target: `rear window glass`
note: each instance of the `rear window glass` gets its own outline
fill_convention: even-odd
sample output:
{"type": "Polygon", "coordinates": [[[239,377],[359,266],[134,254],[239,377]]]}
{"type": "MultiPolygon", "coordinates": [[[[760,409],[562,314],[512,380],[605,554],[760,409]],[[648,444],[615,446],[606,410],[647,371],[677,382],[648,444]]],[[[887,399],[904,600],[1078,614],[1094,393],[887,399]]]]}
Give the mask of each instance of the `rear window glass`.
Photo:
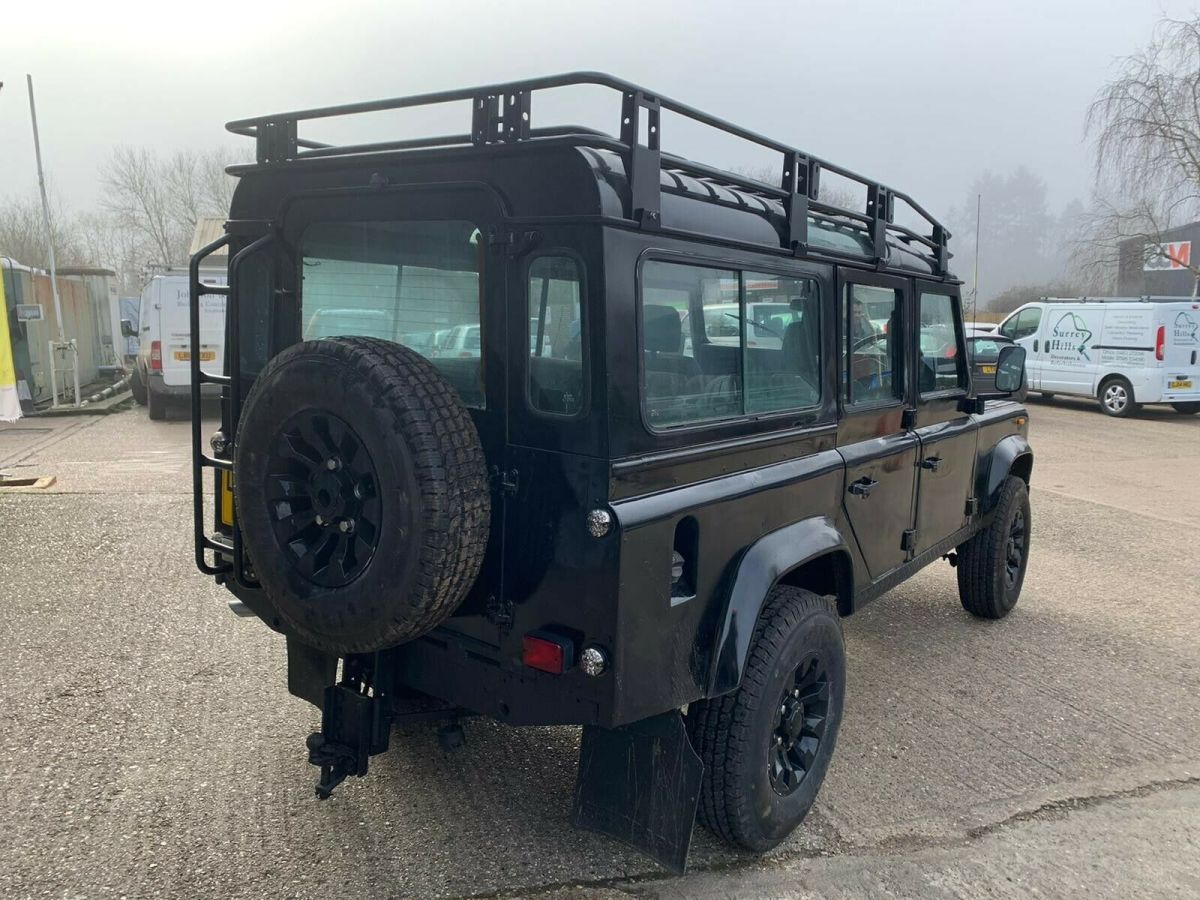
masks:
{"type": "Polygon", "coordinates": [[[464,403],[477,407],[483,406],[482,370],[481,277],[480,233],[472,223],[463,221],[396,221],[392,222],[327,222],[314,224],[305,231],[302,241],[301,337],[305,340],[336,336],[368,336],[399,343],[429,358],[458,391],[464,403]]]}

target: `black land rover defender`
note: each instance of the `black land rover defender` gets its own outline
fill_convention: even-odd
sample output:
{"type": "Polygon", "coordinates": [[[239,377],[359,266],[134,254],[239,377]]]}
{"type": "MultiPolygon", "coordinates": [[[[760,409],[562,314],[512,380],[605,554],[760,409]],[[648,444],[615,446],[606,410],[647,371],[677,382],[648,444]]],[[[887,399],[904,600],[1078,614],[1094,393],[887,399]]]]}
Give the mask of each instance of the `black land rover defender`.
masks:
{"type": "MultiPolygon", "coordinates": [[[[1024,409],[1003,394],[973,395],[966,360],[958,282],[948,271],[947,231],[907,195],[609,75],[586,73],[234,121],[229,130],[256,139],[257,163],[242,167],[225,235],[191,260],[193,401],[207,381],[223,388],[223,419],[207,453],[193,415],[196,552],[199,567],[232,591],[234,611],[255,614],[287,640],[289,690],[322,709],[322,729],[308,740],[321,798],[387,748],[393,723],[444,716],[446,743],[462,740],[457,718],[475,713],[513,724],[583,725],[575,823],[622,838],[675,870],[684,866],[695,817],[727,841],[760,852],[780,842],[806,816],[829,764],[842,715],[846,671],[840,620],[935,560],[956,564],[962,606],[979,617],[1002,618],[1017,601],[1028,559],[1031,456],[1024,409]],[[441,103],[470,105],[470,132],[337,147],[298,136],[300,122],[441,103]],[[722,131],[778,156],[778,181],[770,184],[670,154],[660,144],[669,117],[722,131]],[[202,372],[197,344],[201,262],[221,245],[229,249],[226,372],[202,372]],[[614,90],[622,110],[616,135],[578,126],[533,126],[534,98],[577,84],[614,90]],[[861,191],[861,208],[822,201],[822,175],[861,191]],[[214,469],[215,499],[205,493],[205,469],[214,469]]],[[[1024,350],[1008,347],[997,362],[996,390],[1009,392],[1023,384],[1024,350]]]]}

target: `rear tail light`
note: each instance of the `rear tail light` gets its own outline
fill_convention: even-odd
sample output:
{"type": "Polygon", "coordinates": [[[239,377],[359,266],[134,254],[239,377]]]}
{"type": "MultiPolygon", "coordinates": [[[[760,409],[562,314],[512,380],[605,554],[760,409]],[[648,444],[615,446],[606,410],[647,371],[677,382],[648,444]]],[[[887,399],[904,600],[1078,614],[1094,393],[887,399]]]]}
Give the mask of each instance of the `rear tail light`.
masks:
{"type": "Polygon", "coordinates": [[[951,359],[955,358],[957,351],[956,346],[952,345],[947,348],[945,355],[944,355],[946,359],[951,359]]]}
{"type": "Polygon", "coordinates": [[[523,664],[528,667],[552,674],[561,674],[574,664],[574,646],[572,641],[568,638],[545,631],[537,631],[523,636],[523,664]]]}
{"type": "Polygon", "coordinates": [[[150,366],[152,370],[162,371],[162,353],[161,342],[156,340],[151,343],[150,358],[150,366]]]}
{"type": "Polygon", "coordinates": [[[1164,360],[1165,352],[1165,326],[1159,326],[1156,337],[1155,348],[1155,356],[1156,360],[1160,361],[1164,360]]]}

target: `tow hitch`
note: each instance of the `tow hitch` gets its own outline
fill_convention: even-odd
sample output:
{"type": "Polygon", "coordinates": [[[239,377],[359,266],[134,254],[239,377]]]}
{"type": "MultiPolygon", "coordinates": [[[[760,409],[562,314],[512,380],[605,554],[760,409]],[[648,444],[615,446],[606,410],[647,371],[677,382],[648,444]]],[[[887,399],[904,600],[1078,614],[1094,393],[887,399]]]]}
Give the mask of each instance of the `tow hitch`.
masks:
{"type": "Polygon", "coordinates": [[[438,733],[443,748],[449,750],[462,746],[465,741],[458,720],[471,713],[432,697],[403,688],[392,690],[391,668],[384,653],[344,658],[342,679],[338,683],[325,686],[323,694],[321,731],[311,734],[307,740],[309,762],[321,770],[315,793],[320,800],[328,799],[335,788],[351,775],[361,777],[367,775],[370,757],[388,750],[392,726],[409,722],[448,719],[450,723],[438,733]]]}

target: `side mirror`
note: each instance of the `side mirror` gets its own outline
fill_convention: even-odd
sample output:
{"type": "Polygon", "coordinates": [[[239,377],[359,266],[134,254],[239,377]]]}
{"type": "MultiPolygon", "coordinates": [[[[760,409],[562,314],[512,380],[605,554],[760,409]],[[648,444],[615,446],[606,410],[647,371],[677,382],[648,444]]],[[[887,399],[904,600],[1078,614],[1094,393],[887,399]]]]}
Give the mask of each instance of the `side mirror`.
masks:
{"type": "Polygon", "coordinates": [[[135,324],[130,319],[122,319],[120,325],[121,335],[124,337],[136,337],[138,334],[135,324]]]}
{"type": "Polygon", "coordinates": [[[1008,394],[1018,391],[1025,383],[1025,372],[1026,350],[1023,346],[1011,345],[1002,348],[998,356],[995,381],[997,391],[1008,394]]]}

